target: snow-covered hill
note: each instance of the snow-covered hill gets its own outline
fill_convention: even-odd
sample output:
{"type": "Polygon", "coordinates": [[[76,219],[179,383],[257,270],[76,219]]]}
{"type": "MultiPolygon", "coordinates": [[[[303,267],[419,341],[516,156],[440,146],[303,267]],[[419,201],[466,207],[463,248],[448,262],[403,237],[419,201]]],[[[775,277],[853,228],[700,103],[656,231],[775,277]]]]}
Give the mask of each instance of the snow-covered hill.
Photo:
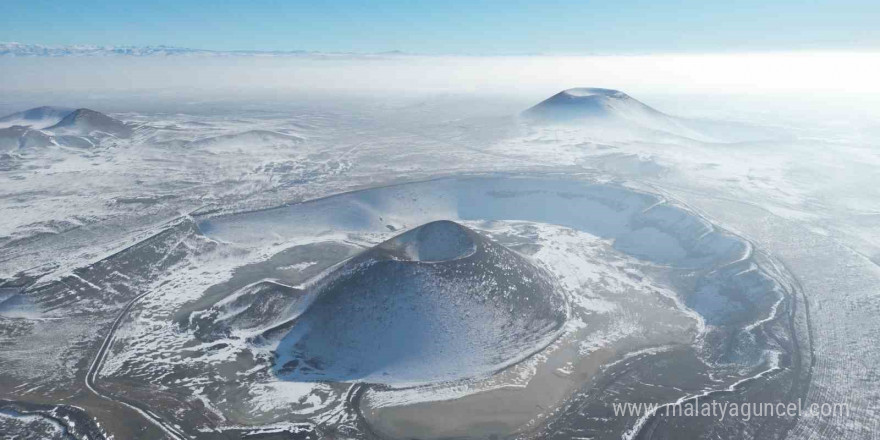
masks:
{"type": "Polygon", "coordinates": [[[71,147],[88,148],[99,144],[102,139],[109,139],[129,138],[133,133],[135,127],[131,125],[96,111],[83,108],[75,110],[61,107],[43,106],[11,114],[0,118],[0,152],[25,151],[52,145],[59,145],[71,147]]]}
{"type": "Polygon", "coordinates": [[[618,90],[598,88],[573,88],[562,91],[526,110],[521,114],[526,120],[539,124],[558,124],[590,126],[598,126],[605,130],[646,130],[650,133],[661,132],[672,135],[701,140],[709,140],[706,136],[693,128],[687,121],[665,114],[618,90]]]}
{"type": "Polygon", "coordinates": [[[96,111],[84,108],[80,108],[69,114],[56,124],[45,129],[57,133],[63,134],[89,136],[99,132],[121,138],[125,138],[131,136],[132,132],[132,127],[125,123],[96,111]]]}
{"type": "Polygon", "coordinates": [[[300,313],[299,307],[306,305],[307,296],[299,289],[271,281],[262,281],[245,287],[207,309],[192,313],[189,318],[189,326],[195,330],[195,334],[202,340],[211,340],[232,335],[249,337],[253,336],[284,323],[290,317],[300,313]]]}
{"type": "Polygon", "coordinates": [[[423,225],[373,247],[332,272],[318,288],[317,298],[278,346],[277,372],[281,377],[294,380],[362,381],[399,386],[459,379],[490,374],[537,351],[552,340],[565,322],[566,310],[564,301],[547,274],[520,255],[461,225],[450,221],[438,221],[423,225]]]}
{"type": "Polygon", "coordinates": [[[0,152],[6,152],[47,146],[52,144],[52,137],[38,130],[34,130],[24,126],[15,125],[15,126],[0,129],[0,152]]]}
{"type": "Polygon", "coordinates": [[[620,91],[600,88],[572,88],[560,92],[532,107],[525,111],[524,115],[532,118],[559,121],[587,118],[627,118],[631,119],[654,118],[668,118],[668,116],[652,108],[620,91]]]}
{"type": "Polygon", "coordinates": [[[42,106],[11,114],[0,118],[0,128],[5,128],[17,125],[40,129],[48,127],[57,124],[65,117],[72,113],[74,109],[62,107],[46,106],[42,106]]]}

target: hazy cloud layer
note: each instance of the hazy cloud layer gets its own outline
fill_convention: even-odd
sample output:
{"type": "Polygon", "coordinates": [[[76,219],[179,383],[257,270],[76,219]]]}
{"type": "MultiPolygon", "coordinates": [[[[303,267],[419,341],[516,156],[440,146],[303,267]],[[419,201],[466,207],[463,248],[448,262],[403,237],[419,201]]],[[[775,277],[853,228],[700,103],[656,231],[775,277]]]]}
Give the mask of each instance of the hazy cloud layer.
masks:
{"type": "Polygon", "coordinates": [[[538,56],[522,57],[331,56],[307,55],[294,57],[250,56],[213,57],[209,56],[94,57],[27,58],[0,57],[0,91],[133,90],[157,89],[174,90],[339,90],[460,91],[549,93],[563,86],[588,86],[624,89],[633,93],[681,92],[742,93],[794,92],[880,94],[880,56],[876,53],[791,53],[561,57],[538,56]]]}

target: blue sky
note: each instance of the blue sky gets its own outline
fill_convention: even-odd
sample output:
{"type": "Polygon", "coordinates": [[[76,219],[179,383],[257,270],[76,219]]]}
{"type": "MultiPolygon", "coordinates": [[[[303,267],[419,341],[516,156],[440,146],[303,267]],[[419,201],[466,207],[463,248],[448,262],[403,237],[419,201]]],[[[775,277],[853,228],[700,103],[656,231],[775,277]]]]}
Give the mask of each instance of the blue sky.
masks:
{"type": "Polygon", "coordinates": [[[78,44],[117,45],[161,45],[220,50],[310,50],[336,52],[378,52],[395,50],[432,54],[546,54],[712,52],[808,50],[867,50],[880,48],[880,4],[877,0],[803,1],[742,0],[736,1],[654,1],[632,0],[610,1],[414,1],[392,0],[367,2],[347,0],[329,2],[264,0],[118,0],[114,1],[0,0],[0,41],[55,45],[78,44]]]}

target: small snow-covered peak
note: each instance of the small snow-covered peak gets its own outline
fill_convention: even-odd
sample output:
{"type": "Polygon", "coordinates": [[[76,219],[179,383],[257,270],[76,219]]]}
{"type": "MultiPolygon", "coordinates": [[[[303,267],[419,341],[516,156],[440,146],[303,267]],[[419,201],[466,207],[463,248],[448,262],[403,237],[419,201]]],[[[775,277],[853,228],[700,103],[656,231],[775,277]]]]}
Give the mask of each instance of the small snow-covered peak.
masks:
{"type": "Polygon", "coordinates": [[[602,118],[606,119],[617,118],[648,117],[666,117],[662,113],[642,103],[623,92],[617,90],[600,88],[572,88],[560,92],[530,108],[523,113],[526,117],[533,119],[558,122],[592,118],[602,118]]]}
{"type": "Polygon", "coordinates": [[[467,228],[457,223],[446,220],[427,223],[391,239],[381,244],[381,248],[399,254],[412,261],[432,262],[453,260],[465,257],[474,253],[477,248],[473,238],[474,233],[467,228]]]}
{"type": "Polygon", "coordinates": [[[112,135],[118,137],[129,137],[132,133],[132,128],[123,122],[99,112],[85,108],[80,108],[69,114],[56,124],[46,129],[49,130],[75,134],[89,135],[93,132],[100,132],[112,135]]]}
{"type": "Polygon", "coordinates": [[[625,133],[629,136],[639,135],[653,138],[658,135],[683,137],[701,141],[714,141],[687,120],[668,115],[649,106],[619,90],[600,88],[570,88],[557,93],[523,112],[523,120],[538,125],[558,125],[577,126],[585,129],[625,133]]]}
{"type": "Polygon", "coordinates": [[[56,125],[63,126],[72,125],[79,121],[100,121],[107,122],[115,120],[102,113],[86,108],[79,108],[69,114],[56,125]]]}

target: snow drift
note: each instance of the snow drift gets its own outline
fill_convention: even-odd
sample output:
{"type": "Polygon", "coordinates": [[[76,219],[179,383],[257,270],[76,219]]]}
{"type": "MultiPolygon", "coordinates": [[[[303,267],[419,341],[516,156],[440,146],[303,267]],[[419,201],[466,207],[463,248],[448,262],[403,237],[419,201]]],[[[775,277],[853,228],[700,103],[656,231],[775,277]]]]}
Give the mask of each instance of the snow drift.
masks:
{"type": "Polygon", "coordinates": [[[362,381],[393,386],[406,386],[487,375],[518,361],[539,350],[555,338],[567,318],[565,301],[547,274],[524,257],[459,224],[449,221],[437,221],[423,225],[375,246],[340,266],[315,286],[316,299],[281,341],[276,351],[276,373],[282,378],[299,381],[362,381]]]}

